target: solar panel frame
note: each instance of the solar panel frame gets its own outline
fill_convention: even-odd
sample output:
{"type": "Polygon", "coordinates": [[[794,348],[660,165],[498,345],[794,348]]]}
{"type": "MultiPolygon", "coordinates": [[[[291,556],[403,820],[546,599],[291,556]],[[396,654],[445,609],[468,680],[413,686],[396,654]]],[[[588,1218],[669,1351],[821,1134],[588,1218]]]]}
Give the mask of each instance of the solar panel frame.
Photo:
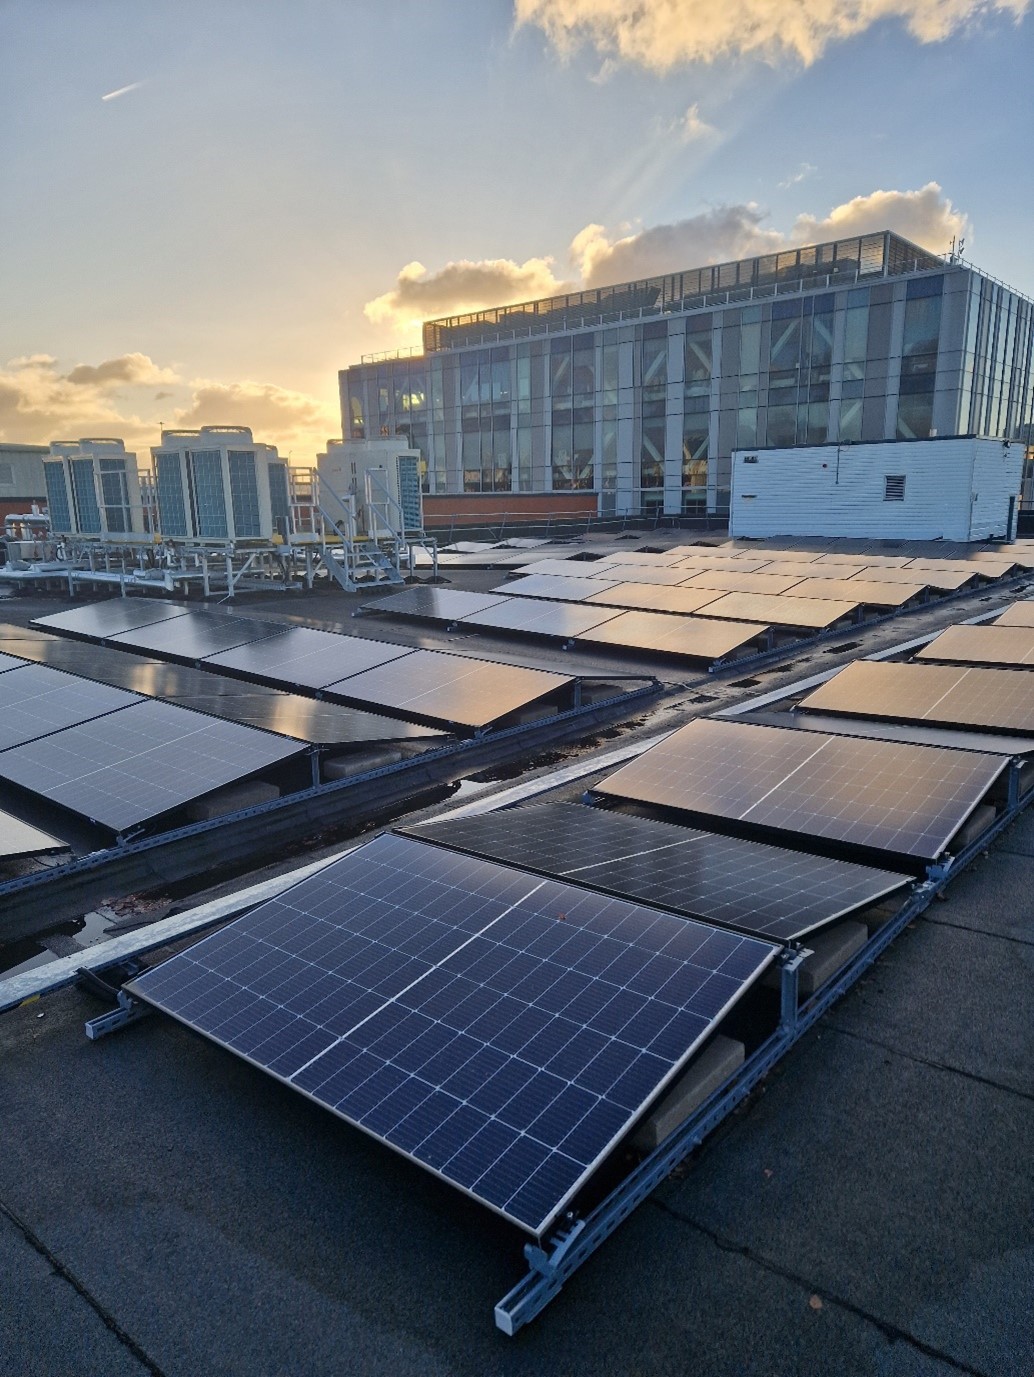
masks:
{"type": "Polygon", "coordinates": [[[872,739],[798,732],[792,729],[702,718],[694,720],[592,788],[600,796],[632,800],[682,812],[692,818],[720,820],[728,824],[799,837],[802,848],[815,849],[834,843],[923,862],[935,861],[1008,765],[1007,758],[872,739]]]}
{"type": "Polygon", "coordinates": [[[27,662],[0,675],[0,753],[69,727],[143,701],[140,695],[42,665],[27,662]]]}
{"type": "Polygon", "coordinates": [[[279,688],[304,688],[316,690],[378,665],[394,662],[411,653],[411,647],[364,637],[352,636],[300,627],[288,627],[282,634],[250,642],[204,658],[199,665],[279,688]]]}
{"type": "Polygon", "coordinates": [[[300,742],[167,703],[146,699],[0,753],[0,777],[117,833],[152,821],[163,814],[225,786],[305,754],[307,748],[300,742]]]}
{"type": "Polygon", "coordinates": [[[573,803],[542,803],[449,819],[428,821],[402,829],[410,835],[507,864],[516,864],[555,877],[775,941],[790,942],[879,901],[914,881],[912,876],[738,838],[573,803]]]}
{"type": "Polygon", "coordinates": [[[250,1062],[538,1238],[546,1232],[653,1099],[667,1087],[713,1028],[778,954],[776,945],[403,837],[386,835],[362,846],[280,896],[127,984],[125,989],[250,1062]]]}

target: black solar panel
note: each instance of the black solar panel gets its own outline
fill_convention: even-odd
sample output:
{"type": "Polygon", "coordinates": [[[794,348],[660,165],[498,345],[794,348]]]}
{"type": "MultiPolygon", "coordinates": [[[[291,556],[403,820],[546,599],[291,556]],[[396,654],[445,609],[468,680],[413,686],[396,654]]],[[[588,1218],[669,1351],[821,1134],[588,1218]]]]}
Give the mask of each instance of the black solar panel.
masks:
{"type": "Polygon", "coordinates": [[[43,831],[24,822],[5,811],[0,811],[0,858],[7,860],[15,858],[68,849],[67,843],[43,831]]]}
{"type": "Polygon", "coordinates": [[[839,600],[793,597],[789,594],[771,595],[748,593],[728,593],[708,603],[698,611],[697,615],[769,625],[821,630],[857,611],[861,601],[848,602],[839,600]]]}
{"type": "Polygon", "coordinates": [[[948,726],[977,727],[1001,731],[1034,732],[1034,687],[1028,671],[910,663],[855,661],[802,700],[800,707],[804,710],[926,722],[948,726]]]}
{"type": "Polygon", "coordinates": [[[110,636],[185,615],[191,610],[182,604],[150,600],[145,598],[133,599],[119,597],[34,619],[31,624],[44,630],[78,636],[92,640],[102,640],[110,636]]]}
{"type": "Polygon", "coordinates": [[[586,601],[586,605],[610,606],[627,609],[663,612],[684,615],[691,614],[721,596],[719,591],[708,589],[693,589],[683,586],[677,587],[655,584],[642,584],[631,582],[618,584],[599,593],[594,593],[586,601]]]}
{"type": "Polygon", "coordinates": [[[120,710],[0,753],[0,776],[118,833],[223,786],[304,752],[304,746],[283,737],[160,702],[140,701],[120,710]]]}
{"type": "Polygon", "coordinates": [[[796,834],[804,847],[816,839],[934,861],[1008,764],[1002,757],[959,751],[698,718],[594,787],[601,795],[641,801],[694,815],[796,834]]]}
{"type": "Polygon", "coordinates": [[[828,715],[817,713],[761,713],[748,714],[738,720],[801,730],[817,731],[832,735],[845,735],[944,747],[1012,757],[1034,752],[1034,737],[988,733],[971,730],[962,731],[934,726],[828,715]]]}
{"type": "Polygon", "coordinates": [[[541,872],[576,881],[632,899],[777,940],[791,940],[875,901],[910,882],[910,877],[837,860],[573,804],[544,804],[422,824],[411,829],[415,836],[501,861],[529,866],[541,872]]]}
{"type": "Polygon", "coordinates": [[[0,675],[0,752],[48,734],[141,701],[139,696],[121,689],[102,684],[41,665],[27,663],[0,675]]]}
{"type": "Polygon", "coordinates": [[[203,612],[189,612],[182,616],[108,637],[109,644],[119,648],[126,648],[162,658],[185,660],[192,663],[242,644],[281,634],[285,631],[284,624],[203,612]]]}
{"type": "Polygon", "coordinates": [[[417,650],[402,659],[326,687],[325,694],[361,704],[367,703],[435,723],[456,724],[473,728],[484,727],[518,709],[572,683],[570,677],[436,651],[417,650]]]}
{"type": "Polygon", "coordinates": [[[462,625],[566,638],[578,636],[613,619],[617,614],[617,609],[584,604],[556,603],[544,600],[513,598],[498,603],[490,609],[464,617],[462,625]]]}
{"type": "Polygon", "coordinates": [[[535,1235],[545,1231],[628,1128],[776,954],[769,944],[398,836],[382,836],[136,980],[126,988],[292,1086],[535,1235]]]}
{"type": "Polygon", "coordinates": [[[410,647],[376,640],[292,626],[279,634],[206,657],[203,666],[223,670],[278,687],[299,687],[317,689],[366,670],[401,658],[412,652],[410,647]]]}
{"type": "Polygon", "coordinates": [[[463,590],[424,586],[410,588],[365,604],[364,609],[370,612],[421,618],[429,620],[451,622],[497,605],[505,600],[501,594],[479,594],[463,590]]]}

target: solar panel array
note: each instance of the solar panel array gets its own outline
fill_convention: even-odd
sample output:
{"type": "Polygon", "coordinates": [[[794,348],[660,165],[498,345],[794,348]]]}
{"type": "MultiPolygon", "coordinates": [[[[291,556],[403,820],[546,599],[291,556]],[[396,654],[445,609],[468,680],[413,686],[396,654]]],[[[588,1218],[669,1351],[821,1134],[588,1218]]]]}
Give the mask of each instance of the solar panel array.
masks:
{"type": "Polygon", "coordinates": [[[731,823],[925,861],[935,861],[1007,765],[1005,758],[879,740],[829,735],[732,722],[700,719],[687,725],[594,787],[601,796],[632,800],[682,812],[695,818],[731,823]]]}
{"type": "Polygon", "coordinates": [[[32,624],[43,630],[78,636],[92,640],[103,640],[108,637],[189,614],[190,609],[181,604],[147,599],[133,599],[118,597],[34,619],[32,624]]]}
{"type": "Polygon", "coordinates": [[[397,836],[381,836],[284,894],[130,983],[128,990],[257,1065],[539,1237],[726,1012],[774,958],[777,947],[666,913],[397,836]]]}
{"type": "Polygon", "coordinates": [[[884,717],[962,727],[973,726],[1003,731],[1034,732],[1034,683],[1026,671],[908,663],[855,661],[803,699],[801,709],[874,718],[884,717]]]}
{"type": "MultiPolygon", "coordinates": [[[[573,683],[571,676],[551,674],[485,660],[365,638],[207,612],[189,611],[127,631],[109,634],[109,614],[94,615],[105,602],[54,617],[38,619],[33,625],[104,641],[110,647],[136,651],[156,658],[187,662],[288,691],[315,692],[356,707],[375,706],[392,715],[446,727],[461,725],[480,729],[573,683]]],[[[397,596],[406,599],[413,592],[428,609],[444,598],[459,598],[464,612],[506,601],[452,590],[413,589],[397,596]]],[[[151,614],[162,604],[145,603],[151,614]]]]}
{"type": "Polygon", "coordinates": [[[909,882],[911,877],[848,862],[575,804],[546,803],[427,823],[411,828],[413,835],[503,862],[529,866],[535,870],[775,940],[789,941],[875,902],[909,882]]]}
{"type": "Polygon", "coordinates": [[[1034,627],[1034,600],[1017,601],[994,620],[996,625],[1034,627]]]}

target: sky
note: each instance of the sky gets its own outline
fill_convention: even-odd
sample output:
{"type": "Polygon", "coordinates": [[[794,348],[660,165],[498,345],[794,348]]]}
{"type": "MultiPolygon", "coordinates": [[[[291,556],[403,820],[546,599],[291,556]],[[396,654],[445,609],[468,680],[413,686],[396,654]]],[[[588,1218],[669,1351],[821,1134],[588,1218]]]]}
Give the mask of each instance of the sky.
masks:
{"type": "Polygon", "coordinates": [[[0,0],[0,440],[18,443],[117,435],[144,456],[164,426],[243,423],[301,466],[341,432],[336,373],[366,355],[420,344],[419,320],[890,227],[940,253],[964,238],[966,259],[1028,295],[1034,294],[1034,19],[1031,0],[507,0],[0,0]]]}

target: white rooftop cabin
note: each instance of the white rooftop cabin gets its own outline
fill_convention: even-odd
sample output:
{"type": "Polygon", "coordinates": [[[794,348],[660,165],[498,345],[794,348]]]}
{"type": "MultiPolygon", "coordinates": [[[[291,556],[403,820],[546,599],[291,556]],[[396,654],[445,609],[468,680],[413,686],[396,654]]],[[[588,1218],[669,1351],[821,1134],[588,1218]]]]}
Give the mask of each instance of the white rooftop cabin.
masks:
{"type": "Polygon", "coordinates": [[[1014,538],[1025,449],[1019,442],[973,436],[734,451],[729,535],[741,538],[812,536],[871,539],[976,541],[1014,538]]]}

